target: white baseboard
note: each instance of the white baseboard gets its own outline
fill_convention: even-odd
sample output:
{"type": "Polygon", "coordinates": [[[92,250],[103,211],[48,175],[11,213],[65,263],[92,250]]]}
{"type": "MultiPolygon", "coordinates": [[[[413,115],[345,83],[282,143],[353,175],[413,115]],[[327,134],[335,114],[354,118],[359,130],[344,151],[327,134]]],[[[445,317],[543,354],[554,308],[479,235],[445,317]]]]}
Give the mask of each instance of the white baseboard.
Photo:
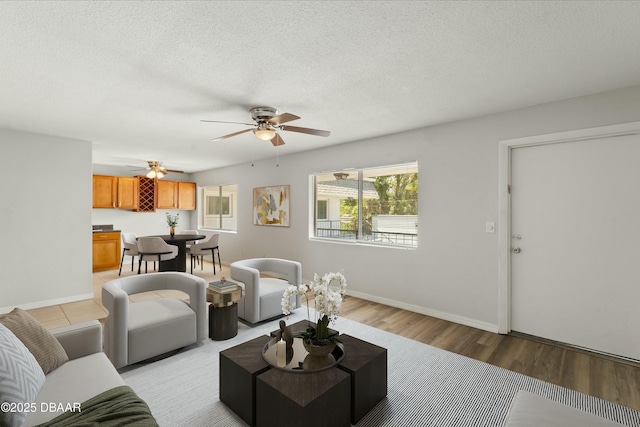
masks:
{"type": "Polygon", "coordinates": [[[84,294],[47,300],[24,304],[20,304],[15,306],[4,307],[0,307],[0,314],[8,313],[17,307],[27,310],[50,306],[69,303],[89,299],[93,299],[93,293],[84,294]]]}
{"type": "Polygon", "coordinates": [[[457,315],[402,302],[400,301],[384,298],[360,292],[349,290],[348,295],[374,302],[414,312],[449,321],[471,327],[494,333],[498,333],[498,326],[496,325],[457,315]]]}

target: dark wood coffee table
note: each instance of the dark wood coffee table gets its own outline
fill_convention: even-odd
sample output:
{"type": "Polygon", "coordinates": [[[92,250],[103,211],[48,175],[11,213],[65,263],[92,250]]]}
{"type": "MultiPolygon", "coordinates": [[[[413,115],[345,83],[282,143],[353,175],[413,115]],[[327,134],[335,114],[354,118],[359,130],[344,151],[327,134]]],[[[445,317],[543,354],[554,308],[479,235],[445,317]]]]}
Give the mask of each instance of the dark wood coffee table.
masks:
{"type": "Polygon", "coordinates": [[[387,379],[387,350],[383,348],[349,335],[343,334],[339,335],[345,348],[345,358],[339,363],[338,368],[350,374],[351,380],[351,423],[356,424],[387,395],[388,384],[387,379]]]}
{"type": "MultiPolygon", "coordinates": [[[[262,348],[272,338],[266,335],[220,352],[220,400],[250,425],[296,425],[297,419],[301,426],[327,425],[336,426],[355,424],[387,395],[387,350],[383,348],[343,333],[341,337],[344,343],[345,357],[333,368],[311,373],[288,372],[272,367],[262,358],[262,348]],[[319,408],[326,408],[320,412],[331,419],[310,415],[319,408]]],[[[294,331],[302,325],[291,325],[294,331]]]]}
{"type": "Polygon", "coordinates": [[[256,426],[256,377],[260,374],[266,372],[271,368],[262,356],[262,350],[264,346],[271,338],[265,335],[223,351],[219,353],[220,366],[219,371],[219,389],[220,401],[224,403],[250,426],[256,426]]]}
{"type": "Polygon", "coordinates": [[[310,373],[298,373],[288,372],[278,369],[271,369],[261,374],[256,377],[256,420],[258,426],[317,427],[346,427],[350,426],[350,384],[350,377],[348,373],[336,368],[310,373]]]}

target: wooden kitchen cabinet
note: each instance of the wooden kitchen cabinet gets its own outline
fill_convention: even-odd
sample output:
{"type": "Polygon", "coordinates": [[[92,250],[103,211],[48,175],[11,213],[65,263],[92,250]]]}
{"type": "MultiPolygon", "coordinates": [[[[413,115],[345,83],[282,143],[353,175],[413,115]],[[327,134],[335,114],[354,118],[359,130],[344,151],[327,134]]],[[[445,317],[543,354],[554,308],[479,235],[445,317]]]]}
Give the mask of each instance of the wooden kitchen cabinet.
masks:
{"type": "Polygon", "coordinates": [[[93,175],[93,208],[113,208],[130,209],[135,210],[138,206],[138,180],[134,177],[124,177],[100,175],[93,175]]]}
{"type": "Polygon", "coordinates": [[[171,209],[192,210],[196,210],[196,184],[192,182],[182,182],[163,180],[157,180],[156,187],[157,209],[171,209]]]}
{"type": "Polygon", "coordinates": [[[99,271],[118,268],[120,263],[121,241],[121,235],[120,231],[113,231],[111,232],[93,232],[93,238],[92,253],[93,271],[99,271]]]}
{"type": "Polygon", "coordinates": [[[118,177],[117,207],[123,209],[130,209],[134,210],[138,208],[138,179],[135,177],[118,177]]]}
{"type": "Polygon", "coordinates": [[[177,209],[177,201],[178,189],[177,182],[164,180],[158,180],[156,183],[156,193],[157,209],[177,209]]]}
{"type": "Polygon", "coordinates": [[[117,177],[113,176],[93,175],[93,208],[116,208],[117,190],[117,177]]]}
{"type": "Polygon", "coordinates": [[[140,212],[152,212],[156,209],[169,209],[196,210],[196,194],[197,190],[196,183],[151,179],[142,176],[134,177],[126,177],[99,175],[93,175],[93,208],[114,208],[134,210],[140,212]]]}
{"type": "Polygon", "coordinates": [[[178,204],[177,208],[184,210],[196,210],[196,184],[192,182],[178,182],[178,204]]]}

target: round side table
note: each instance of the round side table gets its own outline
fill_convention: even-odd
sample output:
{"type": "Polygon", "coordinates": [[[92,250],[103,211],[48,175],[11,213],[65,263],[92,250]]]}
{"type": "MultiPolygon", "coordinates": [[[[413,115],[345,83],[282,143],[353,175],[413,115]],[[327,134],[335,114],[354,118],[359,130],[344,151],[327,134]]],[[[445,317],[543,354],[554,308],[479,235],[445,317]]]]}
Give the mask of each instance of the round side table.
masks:
{"type": "Polygon", "coordinates": [[[210,284],[207,289],[207,302],[210,302],[209,309],[209,338],[213,340],[224,340],[232,338],[236,336],[238,331],[238,311],[237,302],[242,296],[242,288],[236,283],[227,281],[224,286],[215,285],[217,282],[210,284]]]}

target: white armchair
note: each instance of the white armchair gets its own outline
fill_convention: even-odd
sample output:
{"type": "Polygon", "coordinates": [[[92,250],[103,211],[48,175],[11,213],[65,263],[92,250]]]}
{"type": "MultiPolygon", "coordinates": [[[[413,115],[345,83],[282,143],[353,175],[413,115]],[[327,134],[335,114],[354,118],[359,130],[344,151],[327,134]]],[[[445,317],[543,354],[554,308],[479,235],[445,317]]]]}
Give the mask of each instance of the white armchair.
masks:
{"type": "Polygon", "coordinates": [[[178,349],[205,339],[208,334],[206,307],[206,290],[207,284],[204,279],[186,273],[174,272],[161,272],[121,278],[105,283],[102,290],[102,303],[109,312],[104,325],[105,334],[104,351],[115,367],[118,368],[148,359],[178,349]],[[157,298],[134,303],[129,303],[129,295],[144,292],[169,289],[179,290],[189,295],[189,302],[173,298],[157,298]]]}
{"type": "MultiPolygon", "coordinates": [[[[256,323],[283,315],[281,303],[284,292],[289,285],[300,285],[302,281],[302,268],[299,262],[275,258],[260,258],[236,261],[230,265],[231,279],[240,282],[244,289],[244,297],[238,301],[238,317],[252,323],[256,323]],[[262,273],[276,277],[261,277],[262,273]]],[[[294,295],[295,303],[296,308],[301,306],[301,300],[298,295],[294,295]]]]}

